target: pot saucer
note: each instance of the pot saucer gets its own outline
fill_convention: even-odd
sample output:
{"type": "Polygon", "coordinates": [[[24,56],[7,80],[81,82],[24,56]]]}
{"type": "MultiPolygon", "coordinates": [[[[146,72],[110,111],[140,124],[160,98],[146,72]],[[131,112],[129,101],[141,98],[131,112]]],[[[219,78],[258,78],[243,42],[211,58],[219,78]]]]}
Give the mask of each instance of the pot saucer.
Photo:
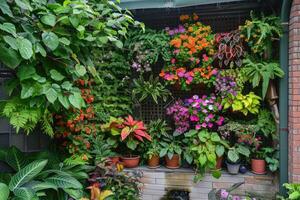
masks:
{"type": "Polygon", "coordinates": [[[166,168],[171,169],[179,169],[180,167],[181,166],[175,167],[165,166],[166,168]]]}
{"type": "Polygon", "coordinates": [[[252,170],[250,171],[253,173],[259,175],[264,175],[268,172],[266,171],[265,171],[261,173],[255,172],[252,170]]]}
{"type": "Polygon", "coordinates": [[[156,169],[160,167],[160,165],[153,167],[147,166],[147,168],[152,169],[156,169]]]}

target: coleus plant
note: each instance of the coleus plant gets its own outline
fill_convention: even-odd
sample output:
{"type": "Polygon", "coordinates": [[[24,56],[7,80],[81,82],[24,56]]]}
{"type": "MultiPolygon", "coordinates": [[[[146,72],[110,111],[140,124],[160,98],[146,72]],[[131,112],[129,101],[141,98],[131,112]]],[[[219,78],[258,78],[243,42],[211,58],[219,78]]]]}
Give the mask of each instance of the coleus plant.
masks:
{"type": "Polygon", "coordinates": [[[242,40],[240,36],[240,32],[237,30],[228,33],[224,33],[216,34],[215,39],[218,46],[218,49],[215,56],[219,61],[219,65],[221,68],[224,67],[234,67],[231,65],[237,65],[235,66],[241,67],[244,54],[244,50],[242,40]]]}

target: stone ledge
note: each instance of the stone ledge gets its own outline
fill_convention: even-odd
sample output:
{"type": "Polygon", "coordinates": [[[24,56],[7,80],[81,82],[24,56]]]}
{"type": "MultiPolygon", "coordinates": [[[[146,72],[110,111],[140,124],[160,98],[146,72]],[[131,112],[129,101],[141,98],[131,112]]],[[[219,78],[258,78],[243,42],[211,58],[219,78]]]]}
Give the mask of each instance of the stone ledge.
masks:
{"type": "Polygon", "coordinates": [[[260,195],[264,195],[264,199],[274,199],[276,194],[278,190],[278,180],[276,176],[272,174],[260,175],[255,174],[248,172],[245,174],[232,175],[223,169],[222,176],[218,179],[213,178],[210,173],[206,173],[202,182],[196,183],[193,182],[194,173],[193,169],[189,168],[169,169],[162,167],[155,169],[150,169],[146,167],[142,166],[137,168],[129,169],[125,169],[126,171],[139,170],[143,171],[143,177],[141,180],[144,184],[142,190],[142,200],[160,200],[166,193],[168,191],[173,189],[186,190],[190,192],[190,200],[203,200],[208,199],[208,194],[211,189],[216,188],[227,188],[238,182],[244,182],[245,184],[238,188],[235,192],[237,194],[244,194],[247,192],[254,192],[260,195]]]}

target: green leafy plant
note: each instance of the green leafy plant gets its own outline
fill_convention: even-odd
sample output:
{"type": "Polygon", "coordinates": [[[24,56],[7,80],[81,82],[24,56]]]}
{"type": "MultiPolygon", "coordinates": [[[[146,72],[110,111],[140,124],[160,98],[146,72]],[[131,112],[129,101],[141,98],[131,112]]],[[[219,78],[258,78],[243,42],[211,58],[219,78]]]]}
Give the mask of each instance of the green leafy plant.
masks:
{"type": "Polygon", "coordinates": [[[251,13],[251,20],[246,20],[245,25],[239,27],[239,28],[241,32],[241,37],[244,38],[247,43],[251,49],[253,53],[258,53],[256,54],[262,55],[265,51],[266,50],[272,46],[272,41],[277,40],[281,37],[282,33],[282,28],[280,18],[277,16],[272,15],[268,16],[255,17],[253,13],[251,13]]]}
{"type": "Polygon", "coordinates": [[[241,157],[242,156],[249,157],[251,152],[250,151],[247,147],[244,146],[237,143],[232,147],[230,147],[227,153],[227,160],[231,163],[236,163],[240,161],[241,157]]]}
{"type": "Polygon", "coordinates": [[[100,163],[105,163],[109,157],[112,157],[118,155],[113,151],[116,141],[112,140],[106,140],[104,137],[104,135],[98,135],[94,140],[92,143],[92,154],[95,161],[95,165],[102,164],[100,163]]]}
{"type": "Polygon", "coordinates": [[[1,183],[1,189],[5,190],[6,197],[12,197],[26,200],[51,199],[56,199],[63,200],[67,196],[77,199],[80,199],[83,195],[84,190],[81,181],[88,177],[87,173],[90,168],[83,165],[69,165],[65,163],[58,163],[54,160],[50,159],[49,154],[39,154],[34,156],[29,159],[25,159],[25,155],[16,148],[12,146],[10,149],[1,151],[1,160],[5,161],[14,171],[4,183],[1,183]],[[43,158],[48,157],[48,160],[43,158]]]}
{"type": "Polygon", "coordinates": [[[281,199],[291,200],[295,200],[300,198],[300,184],[294,183],[286,183],[282,185],[288,190],[288,198],[284,198],[282,197],[281,199]]]}
{"type": "Polygon", "coordinates": [[[253,114],[257,114],[259,113],[260,101],[262,99],[253,92],[248,93],[250,94],[244,95],[240,92],[235,96],[230,94],[228,97],[223,99],[222,101],[223,109],[227,109],[231,107],[232,109],[232,111],[239,111],[243,113],[243,114],[247,116],[249,112],[253,114]]]}
{"type": "Polygon", "coordinates": [[[6,100],[5,110],[15,104],[14,108],[21,108],[18,117],[23,121],[16,124],[14,112],[2,112],[5,117],[9,118],[16,129],[25,128],[28,133],[40,122],[44,123],[44,132],[49,135],[53,136],[53,132],[48,124],[51,124],[51,120],[45,120],[49,118],[48,111],[52,112],[61,109],[68,109],[71,107],[80,108],[85,106],[79,89],[73,85],[75,80],[91,76],[96,79],[98,78],[93,61],[93,54],[88,53],[92,50],[113,46],[120,48],[124,46],[120,39],[126,34],[128,26],[138,24],[133,19],[128,12],[122,12],[120,7],[112,1],[67,1],[51,3],[45,1],[26,1],[26,3],[19,1],[2,1],[1,7],[0,32],[0,61],[6,66],[16,71],[16,76],[7,83],[8,94],[16,98],[6,100]],[[39,120],[28,118],[28,110],[35,108],[39,113],[32,113],[40,116],[39,120]]]}
{"type": "Polygon", "coordinates": [[[153,140],[153,138],[151,142],[148,146],[147,144],[147,148],[146,155],[147,153],[147,158],[150,159],[154,156],[159,156],[161,148],[162,148],[161,146],[157,140],[153,140]]]}
{"type": "Polygon", "coordinates": [[[265,61],[260,62],[254,61],[250,58],[246,58],[243,62],[244,65],[243,70],[245,75],[252,84],[253,88],[258,87],[262,81],[262,98],[265,98],[269,85],[270,80],[274,79],[277,77],[282,78],[284,75],[284,73],[280,67],[278,62],[263,62],[265,61]]]}
{"type": "Polygon", "coordinates": [[[265,152],[265,156],[264,158],[268,165],[269,170],[272,172],[276,172],[279,168],[279,153],[278,148],[274,148],[266,147],[264,148],[263,148],[265,152]]]}
{"type": "Polygon", "coordinates": [[[170,60],[171,55],[169,45],[169,38],[164,31],[157,31],[148,28],[144,30],[135,30],[129,31],[127,39],[125,43],[125,47],[128,52],[128,59],[130,63],[132,68],[138,72],[144,73],[152,70],[151,66],[158,62],[159,58],[164,58],[162,59],[166,61],[170,60]]]}
{"type": "Polygon", "coordinates": [[[180,141],[174,137],[171,137],[169,138],[159,142],[161,147],[159,154],[160,157],[162,157],[166,156],[170,159],[172,159],[175,153],[176,154],[180,156],[182,153],[182,145],[180,141]]]}
{"type": "Polygon", "coordinates": [[[257,120],[257,126],[258,130],[262,132],[265,137],[269,137],[270,135],[273,139],[277,139],[276,130],[276,125],[273,114],[268,110],[266,109],[261,109],[258,115],[257,120]]]}
{"type": "Polygon", "coordinates": [[[216,178],[219,178],[221,175],[219,170],[215,170],[216,166],[217,157],[221,157],[225,152],[225,147],[228,147],[228,145],[224,140],[223,142],[217,132],[210,132],[204,129],[199,131],[197,130],[190,130],[189,132],[185,133],[185,137],[189,139],[190,143],[188,147],[188,151],[190,152],[193,159],[191,160],[197,167],[196,171],[198,174],[194,179],[196,182],[202,180],[206,171],[211,170],[213,171],[212,175],[216,178]]]}
{"type": "Polygon", "coordinates": [[[148,81],[145,81],[143,77],[141,76],[140,75],[139,79],[134,79],[133,81],[134,85],[132,90],[133,98],[138,100],[138,102],[141,102],[145,100],[150,97],[156,104],[158,104],[158,100],[161,99],[165,102],[167,101],[168,97],[172,96],[171,95],[171,92],[159,81],[159,77],[153,78],[153,75],[151,75],[148,81]]]}

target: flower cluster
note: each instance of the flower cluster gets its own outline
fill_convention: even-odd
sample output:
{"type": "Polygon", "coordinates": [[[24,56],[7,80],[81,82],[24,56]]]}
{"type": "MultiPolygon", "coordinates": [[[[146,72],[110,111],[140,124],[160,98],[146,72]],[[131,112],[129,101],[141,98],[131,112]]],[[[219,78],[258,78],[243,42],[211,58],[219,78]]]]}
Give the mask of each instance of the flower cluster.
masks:
{"type": "Polygon", "coordinates": [[[236,96],[239,89],[236,82],[234,78],[230,76],[225,76],[220,73],[218,73],[217,77],[216,75],[215,89],[216,93],[223,99],[229,96],[227,95],[229,94],[233,94],[231,95],[236,96]]]}
{"type": "Polygon", "coordinates": [[[194,125],[195,123],[195,129],[200,130],[198,129],[205,128],[212,128],[215,126],[220,126],[222,125],[224,121],[224,117],[223,116],[219,116],[218,113],[222,110],[222,106],[214,95],[208,96],[204,95],[200,98],[198,95],[194,95],[193,97],[186,100],[186,105],[188,106],[190,114],[190,120],[194,125]]]}
{"type": "Polygon", "coordinates": [[[179,25],[177,28],[171,29],[168,27],[165,28],[166,32],[170,35],[168,36],[172,36],[176,34],[183,33],[186,31],[185,27],[183,25],[179,25]]]}
{"type": "MultiPolygon", "coordinates": [[[[160,76],[161,77],[168,82],[168,83],[173,84],[177,83],[181,85],[183,89],[187,89],[187,85],[189,85],[193,83],[196,84],[203,83],[207,84],[214,83],[214,82],[216,78],[215,77],[217,74],[217,69],[212,68],[212,67],[209,63],[209,59],[205,53],[202,60],[203,62],[203,67],[197,67],[190,70],[189,70],[185,67],[175,67],[176,60],[174,59],[170,61],[175,65],[172,67],[168,67],[170,68],[161,71],[160,76]]],[[[196,59],[196,63],[200,63],[199,59],[196,59]]]]}
{"type": "Polygon", "coordinates": [[[225,189],[221,189],[220,192],[220,200],[225,200],[229,199],[236,200],[245,200],[247,199],[252,200],[256,200],[256,198],[247,197],[243,197],[236,195],[231,195],[230,192],[229,192],[225,189]]]}
{"type": "Polygon", "coordinates": [[[188,108],[185,107],[183,101],[179,100],[174,103],[174,104],[167,108],[167,115],[168,115],[172,116],[176,127],[175,133],[181,134],[185,132],[190,128],[189,119],[190,117],[188,108]]]}
{"type": "Polygon", "coordinates": [[[150,59],[153,54],[154,53],[149,50],[144,50],[143,48],[143,44],[142,42],[138,42],[134,45],[133,52],[135,52],[133,58],[131,65],[132,69],[133,69],[137,72],[144,73],[142,72],[147,72],[151,71],[151,67],[150,65],[151,63],[151,59],[150,59]]]}

